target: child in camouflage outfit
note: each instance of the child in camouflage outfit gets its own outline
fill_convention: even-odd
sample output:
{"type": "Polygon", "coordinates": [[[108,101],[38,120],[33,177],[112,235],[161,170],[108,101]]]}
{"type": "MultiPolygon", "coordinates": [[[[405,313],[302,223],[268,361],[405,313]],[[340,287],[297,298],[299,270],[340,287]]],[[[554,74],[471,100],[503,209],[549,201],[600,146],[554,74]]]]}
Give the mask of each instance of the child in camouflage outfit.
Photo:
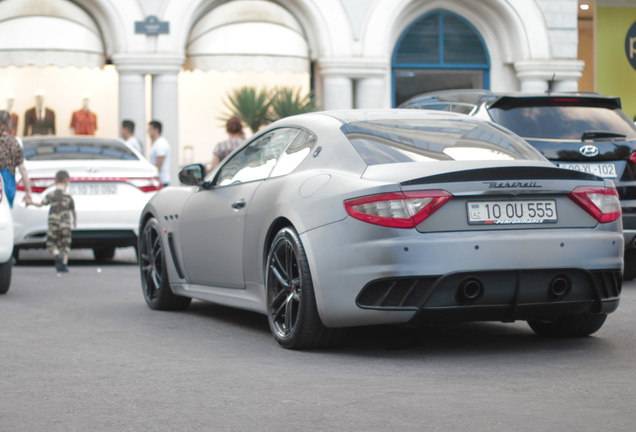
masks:
{"type": "Polygon", "coordinates": [[[55,177],[55,191],[49,192],[40,204],[33,202],[33,205],[40,207],[50,205],[48,220],[48,226],[46,247],[55,257],[56,268],[58,272],[68,272],[68,255],[70,251],[71,241],[71,213],[73,217],[72,224],[74,228],[77,226],[77,216],[72,196],[65,191],[70,181],[69,173],[65,171],[58,171],[55,177]]]}

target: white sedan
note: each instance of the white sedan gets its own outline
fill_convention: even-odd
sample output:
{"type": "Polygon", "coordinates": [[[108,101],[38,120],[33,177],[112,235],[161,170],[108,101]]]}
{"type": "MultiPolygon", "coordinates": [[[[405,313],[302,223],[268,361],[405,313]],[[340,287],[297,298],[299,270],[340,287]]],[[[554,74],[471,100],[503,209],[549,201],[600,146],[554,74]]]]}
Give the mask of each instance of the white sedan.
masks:
{"type": "Polygon", "coordinates": [[[0,294],[5,294],[9,289],[11,281],[12,263],[13,239],[14,228],[13,227],[13,220],[10,207],[4,191],[4,184],[0,175],[0,294]]]}
{"type": "MultiPolygon", "coordinates": [[[[55,187],[54,180],[57,171],[66,170],[72,179],[67,191],[73,196],[78,217],[78,226],[72,232],[72,248],[92,248],[97,260],[113,258],[116,247],[136,246],[140,213],[147,202],[162,186],[156,167],[144,159],[140,153],[120,140],[88,137],[30,137],[22,139],[26,168],[31,179],[33,200],[38,203],[55,187]]],[[[46,242],[48,207],[24,206],[24,182],[18,178],[13,213],[15,224],[14,242],[16,259],[20,249],[44,247],[46,242]]]]}

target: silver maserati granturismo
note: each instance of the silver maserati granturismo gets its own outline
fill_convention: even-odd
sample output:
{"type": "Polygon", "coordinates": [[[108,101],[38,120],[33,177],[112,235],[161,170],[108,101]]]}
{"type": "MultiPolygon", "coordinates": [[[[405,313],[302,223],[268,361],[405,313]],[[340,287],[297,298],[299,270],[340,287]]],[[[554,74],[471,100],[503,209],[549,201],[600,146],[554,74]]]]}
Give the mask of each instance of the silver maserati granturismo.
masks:
{"type": "Polygon", "coordinates": [[[623,242],[620,204],[612,182],[590,174],[557,168],[523,140],[498,125],[459,114],[416,110],[350,110],[306,114],[280,120],[262,130],[207,175],[203,165],[193,164],[180,170],[180,181],[189,187],[169,187],[156,194],[141,213],[139,247],[142,290],[149,308],[163,310],[185,310],[193,298],[266,314],[274,337],[282,347],[296,349],[326,346],[342,341],[347,327],[377,324],[413,324],[470,321],[527,321],[533,331],[542,336],[586,336],[597,331],[618,305],[621,288],[623,242]]]}

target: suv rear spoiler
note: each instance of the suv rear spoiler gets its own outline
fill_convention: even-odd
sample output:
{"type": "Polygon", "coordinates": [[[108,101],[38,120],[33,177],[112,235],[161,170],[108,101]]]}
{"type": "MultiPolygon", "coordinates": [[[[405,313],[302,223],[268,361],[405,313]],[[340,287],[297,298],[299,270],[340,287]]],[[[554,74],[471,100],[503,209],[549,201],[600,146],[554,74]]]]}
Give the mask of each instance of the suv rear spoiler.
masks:
{"type": "Polygon", "coordinates": [[[493,99],[487,103],[487,108],[496,108],[505,110],[522,107],[551,106],[576,106],[595,107],[611,109],[621,109],[621,102],[619,97],[598,97],[587,95],[574,94],[570,95],[559,94],[559,95],[515,96],[501,96],[493,99]]]}

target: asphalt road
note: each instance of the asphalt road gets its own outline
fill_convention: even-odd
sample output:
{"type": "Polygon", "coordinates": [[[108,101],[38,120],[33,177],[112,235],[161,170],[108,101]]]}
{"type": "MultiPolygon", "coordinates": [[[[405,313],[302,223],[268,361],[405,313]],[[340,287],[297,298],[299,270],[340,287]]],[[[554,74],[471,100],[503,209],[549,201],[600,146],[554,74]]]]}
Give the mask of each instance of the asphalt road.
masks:
{"type": "Polygon", "coordinates": [[[506,324],[497,323],[432,326],[420,330],[386,327],[357,329],[347,347],[330,350],[297,352],[280,349],[270,335],[265,316],[195,301],[187,312],[155,312],[145,307],[134,257],[132,250],[119,250],[114,263],[95,265],[89,253],[75,253],[68,274],[56,276],[51,259],[28,255],[14,270],[11,290],[0,298],[0,431],[484,431],[635,431],[636,423],[636,283],[625,284],[621,306],[594,337],[568,340],[547,340],[536,337],[524,323],[506,324]]]}

